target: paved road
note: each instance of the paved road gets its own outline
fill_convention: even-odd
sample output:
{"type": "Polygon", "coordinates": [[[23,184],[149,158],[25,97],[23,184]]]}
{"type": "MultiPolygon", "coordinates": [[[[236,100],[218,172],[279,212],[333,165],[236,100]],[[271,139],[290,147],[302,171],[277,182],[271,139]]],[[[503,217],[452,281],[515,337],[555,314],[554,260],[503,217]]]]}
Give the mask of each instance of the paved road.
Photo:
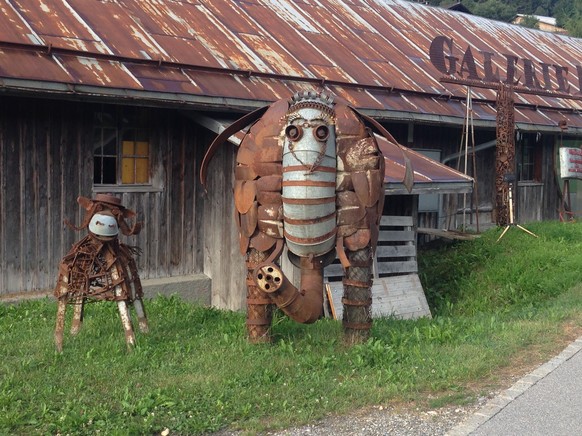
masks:
{"type": "Polygon", "coordinates": [[[562,353],[523,378],[491,401],[465,421],[448,432],[447,436],[517,436],[521,435],[534,436],[563,436],[582,435],[582,336],[567,347],[562,353]]]}

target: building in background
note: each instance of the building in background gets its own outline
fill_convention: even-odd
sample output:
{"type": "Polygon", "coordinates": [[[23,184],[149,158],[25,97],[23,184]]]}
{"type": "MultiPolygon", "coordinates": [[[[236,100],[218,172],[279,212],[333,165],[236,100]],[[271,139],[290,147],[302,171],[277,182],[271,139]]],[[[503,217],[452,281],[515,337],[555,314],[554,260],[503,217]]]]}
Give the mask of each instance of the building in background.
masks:
{"type": "MultiPolygon", "coordinates": [[[[0,295],[9,297],[48,292],[54,286],[58,264],[77,236],[62,225],[65,218],[78,223],[82,216],[69,216],[79,195],[115,194],[144,221],[144,230],[128,243],[144,249],[137,263],[145,285],[173,292],[180,290],[223,309],[244,308],[244,266],[233,221],[232,181],[235,147],[224,147],[212,162],[208,193],[197,184],[200,160],[216,133],[243,114],[303,90],[325,90],[346,99],[359,110],[379,120],[399,142],[418,153],[414,192],[408,196],[399,184],[397,159],[387,173],[388,212],[413,215],[416,226],[453,229],[475,226],[477,215],[482,226],[492,223],[495,171],[496,87],[499,81],[513,84],[515,92],[517,205],[519,222],[559,218],[562,182],[556,167],[559,146],[579,147],[581,138],[582,40],[401,0],[340,2],[323,0],[316,5],[286,1],[243,2],[219,0],[192,2],[120,0],[108,2],[62,1],[33,5],[22,0],[0,1],[0,215],[0,295]],[[478,188],[470,195],[472,180],[445,167],[466,171],[478,188]],[[424,161],[423,154],[441,161],[424,161]]],[[[570,184],[574,211],[580,202],[575,182],[570,184]]]]}

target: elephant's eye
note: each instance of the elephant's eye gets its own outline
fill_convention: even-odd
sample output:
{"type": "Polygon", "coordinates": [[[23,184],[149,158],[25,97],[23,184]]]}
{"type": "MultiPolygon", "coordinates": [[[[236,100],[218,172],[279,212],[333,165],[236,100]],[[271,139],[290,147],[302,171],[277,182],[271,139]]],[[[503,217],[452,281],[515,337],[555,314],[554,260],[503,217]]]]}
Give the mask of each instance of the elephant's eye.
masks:
{"type": "Polygon", "coordinates": [[[329,130],[328,126],[324,125],[321,125],[315,128],[313,133],[315,137],[318,141],[326,141],[329,136],[329,130]]]}
{"type": "Polygon", "coordinates": [[[299,126],[294,125],[290,125],[285,129],[285,133],[288,138],[292,141],[297,141],[302,137],[303,131],[302,133],[302,128],[299,126]]]}

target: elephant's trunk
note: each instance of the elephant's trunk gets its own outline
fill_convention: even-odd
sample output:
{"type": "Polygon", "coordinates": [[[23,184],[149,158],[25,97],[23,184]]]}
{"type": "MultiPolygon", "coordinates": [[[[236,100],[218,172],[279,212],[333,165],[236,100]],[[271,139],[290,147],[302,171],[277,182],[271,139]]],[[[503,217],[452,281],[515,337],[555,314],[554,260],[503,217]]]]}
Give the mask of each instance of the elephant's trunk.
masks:
{"type": "Polygon", "coordinates": [[[271,300],[286,314],[295,321],[308,324],[316,321],[323,316],[323,268],[319,262],[312,262],[307,258],[301,258],[300,262],[301,278],[300,290],[294,287],[285,276],[279,267],[272,263],[259,265],[254,271],[253,278],[259,288],[270,296],[271,300]]]}

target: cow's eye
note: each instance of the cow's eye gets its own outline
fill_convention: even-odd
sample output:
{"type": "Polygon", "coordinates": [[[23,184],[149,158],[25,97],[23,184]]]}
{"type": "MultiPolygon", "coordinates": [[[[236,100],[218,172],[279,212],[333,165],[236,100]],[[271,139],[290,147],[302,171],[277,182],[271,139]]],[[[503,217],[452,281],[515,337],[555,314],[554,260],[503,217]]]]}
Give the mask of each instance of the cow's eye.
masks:
{"type": "Polygon", "coordinates": [[[302,128],[299,126],[294,125],[290,125],[285,129],[285,133],[288,138],[292,141],[297,141],[302,137],[303,131],[302,133],[302,128]]]}
{"type": "Polygon", "coordinates": [[[316,127],[314,131],[314,135],[317,140],[320,141],[324,141],[328,139],[329,135],[329,130],[328,126],[324,125],[319,125],[321,126],[316,127]]]}

